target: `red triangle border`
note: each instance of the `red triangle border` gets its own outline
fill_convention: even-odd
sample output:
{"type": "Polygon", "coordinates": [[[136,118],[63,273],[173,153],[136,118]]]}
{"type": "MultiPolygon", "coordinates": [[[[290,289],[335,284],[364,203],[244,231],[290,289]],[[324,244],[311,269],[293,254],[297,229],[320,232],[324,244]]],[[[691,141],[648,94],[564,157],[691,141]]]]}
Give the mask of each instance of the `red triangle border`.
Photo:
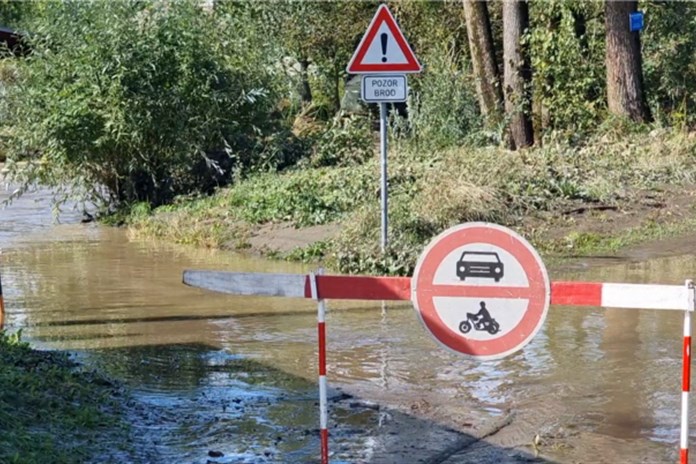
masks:
{"type": "Polygon", "coordinates": [[[375,15],[346,69],[348,73],[352,74],[371,73],[392,73],[396,72],[407,73],[417,73],[422,71],[422,67],[397,24],[395,19],[386,5],[382,4],[375,15]],[[407,63],[384,63],[366,64],[362,62],[379,29],[384,22],[388,27],[406,59],[407,63]]]}

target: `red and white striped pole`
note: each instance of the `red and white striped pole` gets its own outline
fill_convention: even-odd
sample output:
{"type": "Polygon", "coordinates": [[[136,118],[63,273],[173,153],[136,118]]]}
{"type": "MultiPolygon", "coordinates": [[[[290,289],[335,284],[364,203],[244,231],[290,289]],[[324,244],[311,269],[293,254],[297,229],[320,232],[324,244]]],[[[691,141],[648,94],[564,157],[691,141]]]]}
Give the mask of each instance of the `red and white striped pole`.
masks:
{"type": "MultiPolygon", "coordinates": [[[[321,464],[329,464],[328,441],[328,430],[327,426],[328,422],[327,395],[326,366],[326,338],[325,315],[326,311],[324,299],[320,299],[318,293],[317,279],[315,273],[310,273],[310,282],[312,298],[318,302],[317,326],[318,332],[318,353],[319,375],[319,398],[320,420],[321,461],[321,464]]],[[[321,274],[324,272],[320,269],[317,274],[321,274]]]]}
{"type": "MultiPolygon", "coordinates": [[[[2,290],[2,286],[1,269],[0,271],[0,329],[1,331],[4,327],[4,321],[5,311],[3,294],[2,290]]],[[[2,250],[0,250],[0,265],[2,262],[2,250]]]]}
{"type": "Polygon", "coordinates": [[[689,427],[689,402],[690,380],[691,352],[691,312],[694,311],[696,304],[696,291],[692,280],[687,280],[686,285],[688,292],[688,296],[687,309],[684,313],[683,342],[683,368],[682,391],[681,418],[680,455],[680,464],[688,464],[688,449],[689,427]]]}

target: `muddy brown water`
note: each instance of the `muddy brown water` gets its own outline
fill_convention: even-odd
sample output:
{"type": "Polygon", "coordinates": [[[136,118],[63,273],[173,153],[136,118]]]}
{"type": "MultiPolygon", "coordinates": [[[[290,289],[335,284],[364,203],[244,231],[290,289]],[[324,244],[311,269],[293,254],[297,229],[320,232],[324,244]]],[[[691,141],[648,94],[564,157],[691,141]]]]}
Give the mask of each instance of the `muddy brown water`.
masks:
{"type": "MultiPolygon", "coordinates": [[[[183,268],[268,272],[307,272],[309,267],[233,254],[128,240],[125,230],[80,223],[80,211],[67,211],[55,224],[47,191],[31,193],[0,212],[1,267],[10,330],[22,329],[24,337],[40,348],[69,350],[89,365],[96,365],[133,388],[132,439],[128,450],[101,457],[99,462],[284,463],[317,462],[315,305],[305,300],[225,296],[186,287],[180,283],[183,268]]],[[[531,343],[520,352],[500,361],[478,363],[442,350],[424,333],[410,304],[351,303],[331,301],[327,318],[331,391],[332,462],[396,463],[515,462],[675,462],[678,452],[682,315],[678,312],[552,307],[544,327],[531,343]],[[537,434],[540,443],[536,452],[531,444],[537,434]]],[[[550,267],[551,279],[678,284],[696,274],[696,258],[689,254],[642,261],[609,259],[567,261],[550,267]]]]}

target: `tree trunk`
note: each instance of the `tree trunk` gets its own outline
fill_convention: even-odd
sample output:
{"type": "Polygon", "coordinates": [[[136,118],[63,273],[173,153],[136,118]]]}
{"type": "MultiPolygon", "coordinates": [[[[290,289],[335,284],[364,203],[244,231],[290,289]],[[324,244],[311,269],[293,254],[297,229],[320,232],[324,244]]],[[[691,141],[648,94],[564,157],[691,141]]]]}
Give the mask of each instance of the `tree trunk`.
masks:
{"type": "Polygon", "coordinates": [[[586,51],[588,48],[587,27],[585,14],[583,12],[573,9],[571,12],[573,18],[575,35],[579,42],[582,49],[586,51]]]}
{"type": "Polygon", "coordinates": [[[463,4],[469,45],[473,70],[475,77],[479,104],[488,128],[493,127],[502,121],[503,111],[503,94],[500,82],[499,68],[496,62],[495,46],[493,41],[487,5],[485,1],[473,0],[463,0],[463,4]]]}
{"type": "Polygon", "coordinates": [[[531,115],[531,69],[528,52],[520,42],[525,31],[529,26],[529,15],[527,2],[523,0],[503,0],[503,43],[505,107],[506,115],[509,120],[510,133],[513,141],[513,149],[531,146],[534,142],[531,115]]]}
{"type": "Polygon", "coordinates": [[[615,115],[627,117],[636,122],[648,122],[652,120],[643,89],[642,61],[639,32],[631,32],[629,28],[629,14],[637,10],[637,1],[605,1],[606,50],[605,60],[607,76],[607,97],[609,112],[615,115]]]}
{"type": "Polygon", "coordinates": [[[302,104],[310,104],[312,101],[312,96],[311,89],[309,84],[308,73],[309,60],[305,56],[298,61],[300,68],[300,86],[299,91],[302,104]]]}

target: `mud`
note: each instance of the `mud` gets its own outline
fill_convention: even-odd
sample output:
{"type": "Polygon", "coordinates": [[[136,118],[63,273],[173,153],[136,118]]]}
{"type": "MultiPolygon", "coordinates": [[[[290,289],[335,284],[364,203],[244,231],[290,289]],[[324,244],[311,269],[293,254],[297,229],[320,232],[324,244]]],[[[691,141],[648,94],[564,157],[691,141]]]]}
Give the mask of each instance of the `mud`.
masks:
{"type": "MultiPolygon", "coordinates": [[[[123,379],[138,393],[129,405],[133,441],[127,449],[100,456],[96,462],[186,462],[211,464],[317,462],[318,430],[314,425],[316,406],[316,384],[253,361],[243,359],[200,345],[157,346],[107,352],[99,350],[83,357],[85,362],[99,366],[113,376],[123,379]],[[120,357],[122,365],[114,361],[120,357]],[[208,379],[201,383],[201,375],[208,379]]],[[[348,394],[334,387],[329,393],[331,462],[389,464],[409,462],[435,464],[445,463],[511,423],[511,414],[490,421],[470,434],[348,394]]],[[[518,451],[506,454],[507,462],[550,462],[518,451]]],[[[487,445],[483,449],[490,455],[495,447],[487,445]]]]}
{"type": "MultiPolygon", "coordinates": [[[[529,215],[521,221],[521,230],[545,230],[544,237],[553,240],[559,240],[574,234],[591,234],[599,236],[613,236],[620,232],[632,230],[647,225],[663,225],[688,220],[692,217],[696,202],[696,185],[676,186],[665,185],[654,190],[639,191],[631,193],[604,203],[590,204],[580,201],[568,201],[567,205],[559,210],[537,212],[529,215]]],[[[620,256],[632,253],[633,249],[618,252],[620,256]]],[[[663,254],[659,245],[654,249],[658,255],[663,254]]],[[[671,240],[660,241],[662,245],[668,245],[671,240]]],[[[645,255],[645,259],[656,257],[656,255],[645,255]]],[[[654,246],[656,241],[647,245],[654,246]]]]}
{"type": "MultiPolygon", "coordinates": [[[[290,252],[297,248],[302,248],[314,243],[333,237],[338,233],[340,225],[336,224],[321,225],[306,227],[299,229],[289,223],[265,225],[254,231],[246,242],[252,251],[260,253],[278,253],[285,254],[290,252]]],[[[234,248],[233,244],[230,248],[234,248]]]]}

